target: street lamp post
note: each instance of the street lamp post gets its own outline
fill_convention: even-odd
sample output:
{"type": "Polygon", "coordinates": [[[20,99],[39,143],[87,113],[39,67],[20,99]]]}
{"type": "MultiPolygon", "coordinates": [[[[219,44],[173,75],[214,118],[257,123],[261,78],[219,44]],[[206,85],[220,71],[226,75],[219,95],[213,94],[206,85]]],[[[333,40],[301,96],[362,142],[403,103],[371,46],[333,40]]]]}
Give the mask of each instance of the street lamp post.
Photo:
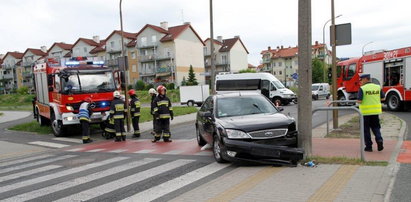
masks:
{"type": "MultiPolygon", "coordinates": [[[[124,64],[124,68],[123,70],[125,79],[124,77],[125,86],[124,84],[125,94],[125,103],[128,108],[129,104],[128,87],[128,73],[127,62],[125,61],[125,57],[124,38],[123,28],[122,13],[122,0],[120,0],[119,7],[120,13],[120,17],[121,35],[121,51],[122,63],[124,64]]],[[[130,112],[131,111],[127,110],[127,115],[126,119],[127,127],[127,132],[130,132],[130,112]]]]}
{"type": "Polygon", "coordinates": [[[210,46],[211,52],[210,56],[211,56],[210,62],[211,68],[210,82],[212,94],[215,94],[216,91],[215,86],[215,72],[214,55],[214,44],[213,21],[213,7],[212,0],[210,0],[210,46]]]}
{"type": "Polygon", "coordinates": [[[372,41],[369,42],[364,45],[363,44],[362,51],[362,55],[364,55],[364,50],[365,46],[366,46],[370,44],[374,42],[372,41]]]}
{"type": "MultiPolygon", "coordinates": [[[[330,19],[326,21],[323,27],[323,41],[324,49],[323,47],[324,52],[323,59],[323,64],[325,65],[326,52],[324,51],[326,51],[325,38],[325,30],[326,24],[332,20],[333,19],[330,19]]],[[[326,72],[324,69],[323,74],[323,80],[325,83],[326,77],[326,72]]],[[[342,16],[342,14],[339,15],[334,18],[338,18],[342,16]]]]}

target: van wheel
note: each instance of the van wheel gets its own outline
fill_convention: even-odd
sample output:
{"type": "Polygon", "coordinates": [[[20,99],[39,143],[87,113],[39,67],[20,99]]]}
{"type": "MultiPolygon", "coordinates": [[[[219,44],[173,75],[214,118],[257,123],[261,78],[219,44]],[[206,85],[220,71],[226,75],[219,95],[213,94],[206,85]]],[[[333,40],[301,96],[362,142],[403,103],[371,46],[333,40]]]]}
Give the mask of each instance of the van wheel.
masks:
{"type": "Polygon", "coordinates": [[[272,102],[277,106],[278,103],[278,106],[281,106],[282,104],[281,98],[277,97],[274,97],[272,100],[272,102]]]}
{"type": "Polygon", "coordinates": [[[387,103],[387,107],[392,111],[399,111],[402,107],[402,103],[398,95],[394,93],[390,93],[388,96],[387,103]]]}
{"type": "Polygon", "coordinates": [[[53,130],[54,136],[59,137],[60,137],[64,136],[64,132],[65,132],[64,128],[62,124],[62,121],[58,120],[56,120],[54,112],[52,112],[50,119],[52,128],[53,130]]]}
{"type": "Polygon", "coordinates": [[[187,102],[187,106],[191,107],[194,106],[194,101],[191,100],[187,102]]]}

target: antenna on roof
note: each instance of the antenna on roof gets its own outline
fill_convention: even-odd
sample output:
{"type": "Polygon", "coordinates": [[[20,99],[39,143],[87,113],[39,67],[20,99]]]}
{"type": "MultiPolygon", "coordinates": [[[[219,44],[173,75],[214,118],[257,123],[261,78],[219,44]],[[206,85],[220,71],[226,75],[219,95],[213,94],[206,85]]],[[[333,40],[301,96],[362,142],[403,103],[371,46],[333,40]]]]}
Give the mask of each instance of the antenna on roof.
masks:
{"type": "Polygon", "coordinates": [[[184,12],[182,8],[181,10],[181,17],[182,23],[183,25],[185,21],[184,20],[184,12]]]}

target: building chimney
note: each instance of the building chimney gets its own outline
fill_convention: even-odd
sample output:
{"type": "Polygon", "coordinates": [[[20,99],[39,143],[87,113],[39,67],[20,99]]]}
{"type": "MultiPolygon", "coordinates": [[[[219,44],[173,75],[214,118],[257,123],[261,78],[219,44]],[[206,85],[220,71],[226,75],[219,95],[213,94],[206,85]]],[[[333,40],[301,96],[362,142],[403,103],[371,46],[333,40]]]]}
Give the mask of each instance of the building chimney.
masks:
{"type": "Polygon", "coordinates": [[[318,45],[318,41],[315,41],[315,45],[318,45]]]}
{"type": "Polygon", "coordinates": [[[184,22],[184,25],[191,25],[191,23],[189,22],[184,22]]]}
{"type": "Polygon", "coordinates": [[[45,46],[41,46],[41,51],[45,53],[47,53],[47,47],[45,46]]]}
{"type": "Polygon", "coordinates": [[[283,49],[283,45],[281,45],[281,49],[283,49]]]}
{"type": "Polygon", "coordinates": [[[268,46],[268,50],[271,50],[271,48],[272,47],[268,46]]]}
{"type": "Polygon", "coordinates": [[[100,40],[98,35],[94,36],[93,37],[93,41],[97,42],[95,43],[100,43],[100,40]]]}
{"type": "Polygon", "coordinates": [[[222,36],[217,36],[217,41],[222,42],[222,36]]]}
{"type": "Polygon", "coordinates": [[[240,38],[240,36],[239,35],[235,35],[234,38],[240,38]]]}
{"type": "Polygon", "coordinates": [[[281,47],[278,46],[275,48],[279,49],[281,47]]]}
{"type": "Polygon", "coordinates": [[[164,29],[164,30],[168,30],[168,22],[166,21],[162,21],[164,22],[160,22],[160,27],[164,29]]]}
{"type": "Polygon", "coordinates": [[[3,59],[5,55],[4,54],[0,54],[0,59],[3,59]]]}

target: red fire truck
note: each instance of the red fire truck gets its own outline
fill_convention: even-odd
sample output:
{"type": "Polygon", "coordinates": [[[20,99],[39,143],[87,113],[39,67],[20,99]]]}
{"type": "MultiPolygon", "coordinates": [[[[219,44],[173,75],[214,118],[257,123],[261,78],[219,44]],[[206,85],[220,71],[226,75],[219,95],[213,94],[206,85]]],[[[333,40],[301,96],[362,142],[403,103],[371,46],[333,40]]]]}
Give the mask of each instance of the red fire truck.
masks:
{"type": "Polygon", "coordinates": [[[337,94],[339,100],[353,100],[357,99],[357,94],[360,87],[359,75],[363,73],[371,74],[371,81],[382,86],[383,91],[386,95],[386,99],[385,102],[390,110],[396,111],[401,110],[405,105],[410,103],[411,99],[411,47],[402,48],[388,51],[379,51],[369,54],[367,54],[359,58],[354,58],[339,62],[337,66],[337,94]]]}
{"type": "Polygon", "coordinates": [[[119,74],[112,69],[104,66],[104,61],[87,61],[87,58],[81,57],[77,57],[69,60],[49,58],[40,63],[36,64],[33,68],[34,78],[36,93],[36,100],[33,107],[37,117],[37,121],[42,125],[50,124],[53,130],[54,136],[63,136],[67,134],[69,127],[80,123],[77,117],[81,103],[88,97],[91,98],[93,111],[91,118],[91,123],[100,123],[104,121],[109,114],[110,103],[112,100],[114,91],[120,89],[120,85],[119,74]]]}

